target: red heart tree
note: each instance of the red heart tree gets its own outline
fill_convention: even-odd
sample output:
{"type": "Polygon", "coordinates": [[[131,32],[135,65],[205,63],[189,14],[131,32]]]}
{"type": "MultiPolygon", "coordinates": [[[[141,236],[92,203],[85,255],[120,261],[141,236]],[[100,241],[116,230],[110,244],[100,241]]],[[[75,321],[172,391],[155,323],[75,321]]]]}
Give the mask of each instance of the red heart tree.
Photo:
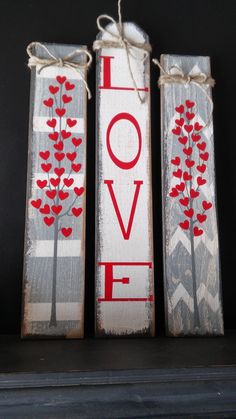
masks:
{"type": "Polygon", "coordinates": [[[65,76],[57,76],[55,80],[55,84],[49,86],[49,92],[51,96],[43,100],[43,104],[49,111],[49,118],[46,124],[52,129],[48,136],[49,141],[54,144],[46,150],[39,151],[39,157],[41,161],[41,169],[46,175],[46,179],[40,179],[36,180],[38,186],[44,193],[44,199],[39,198],[31,201],[31,205],[42,214],[44,224],[49,228],[54,228],[54,246],[53,261],[52,284],[52,297],[51,316],[49,326],[57,327],[56,306],[57,261],[58,247],[58,236],[60,235],[64,238],[70,237],[73,231],[72,227],[65,227],[62,220],[66,216],[79,217],[82,212],[82,207],[77,206],[78,199],[84,192],[84,187],[75,184],[74,175],[78,173],[81,169],[81,164],[77,162],[79,147],[82,142],[81,138],[73,137],[70,128],[74,127],[77,123],[77,119],[66,118],[66,105],[72,102],[73,99],[69,92],[75,89],[75,84],[70,83],[65,76]],[[71,147],[71,151],[66,153],[64,151],[65,142],[70,142],[71,147]],[[69,161],[70,168],[69,173],[65,173],[65,161],[69,161]],[[72,187],[73,184],[73,192],[72,200],[69,192],[64,189],[72,187]]]}
{"type": "Polygon", "coordinates": [[[182,153],[171,160],[174,169],[172,174],[176,180],[176,184],[169,193],[170,197],[177,200],[183,214],[183,219],[179,221],[179,226],[184,230],[189,232],[191,246],[192,268],[193,289],[194,309],[195,323],[196,327],[200,327],[197,299],[194,247],[194,238],[204,234],[203,226],[207,218],[207,211],[212,207],[212,203],[200,199],[200,188],[208,182],[204,175],[207,169],[207,162],[210,154],[206,151],[207,147],[206,141],[202,141],[201,131],[205,128],[196,121],[196,114],[194,110],[196,106],[195,102],[186,99],[185,104],[181,104],[175,109],[180,118],[175,120],[175,126],[171,132],[177,137],[177,141],[182,145],[182,153]]]}

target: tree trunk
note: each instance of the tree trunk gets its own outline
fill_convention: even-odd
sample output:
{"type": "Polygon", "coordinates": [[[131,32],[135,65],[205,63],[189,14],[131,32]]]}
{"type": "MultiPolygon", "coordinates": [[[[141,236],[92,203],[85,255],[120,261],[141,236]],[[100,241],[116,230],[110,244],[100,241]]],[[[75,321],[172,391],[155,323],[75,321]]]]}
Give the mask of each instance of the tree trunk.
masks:
{"type": "Polygon", "coordinates": [[[54,243],[53,262],[53,266],[52,285],[52,296],[51,303],[52,301],[51,308],[51,315],[50,320],[49,327],[56,327],[57,325],[56,310],[56,293],[57,273],[57,262],[58,242],[58,218],[57,216],[55,221],[54,228],[54,243]]]}
{"type": "Polygon", "coordinates": [[[197,291],[196,276],[195,257],[194,241],[193,230],[193,223],[191,218],[190,225],[190,235],[191,251],[191,255],[192,275],[192,279],[193,299],[194,319],[194,327],[196,328],[200,328],[200,320],[198,307],[197,296],[197,291]]]}

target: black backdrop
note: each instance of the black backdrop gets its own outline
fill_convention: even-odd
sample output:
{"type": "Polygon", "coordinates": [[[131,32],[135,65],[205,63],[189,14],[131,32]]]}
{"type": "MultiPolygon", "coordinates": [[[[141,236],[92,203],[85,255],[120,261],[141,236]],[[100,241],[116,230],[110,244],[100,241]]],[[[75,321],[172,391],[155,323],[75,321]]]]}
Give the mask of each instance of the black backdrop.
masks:
{"type": "MultiPolygon", "coordinates": [[[[0,0],[1,63],[0,68],[0,263],[0,333],[18,333],[20,329],[20,319],[24,229],[28,128],[29,88],[30,72],[27,67],[26,46],[32,41],[85,44],[90,48],[97,32],[96,17],[104,12],[117,18],[116,0],[63,0],[0,0]]],[[[236,0],[167,0],[150,0],[143,2],[136,0],[123,0],[123,19],[137,22],[149,34],[153,50],[153,57],[158,57],[162,53],[171,53],[197,55],[210,55],[212,60],[212,73],[217,83],[213,93],[215,106],[214,110],[216,165],[223,291],[225,324],[226,328],[236,328],[236,305],[235,301],[236,281],[235,269],[236,197],[236,129],[235,120],[236,102],[235,81],[236,75],[235,40],[236,0]]],[[[162,265],[160,163],[160,118],[159,91],[156,85],[158,75],[157,68],[152,67],[152,132],[155,246],[157,327],[159,334],[164,332],[164,321],[162,265]]],[[[95,93],[88,106],[88,166],[87,209],[86,306],[86,335],[93,335],[94,303],[94,214],[95,170],[94,164],[95,142],[95,93]]],[[[95,64],[89,74],[89,85],[93,92],[95,87],[95,64]]]]}

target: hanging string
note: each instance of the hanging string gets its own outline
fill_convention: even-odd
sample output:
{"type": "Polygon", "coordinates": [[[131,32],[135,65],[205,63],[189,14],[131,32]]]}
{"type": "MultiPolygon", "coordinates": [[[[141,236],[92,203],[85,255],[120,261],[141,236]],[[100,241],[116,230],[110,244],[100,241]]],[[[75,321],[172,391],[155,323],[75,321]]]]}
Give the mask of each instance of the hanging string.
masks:
{"type": "Polygon", "coordinates": [[[28,54],[29,58],[28,63],[29,68],[36,67],[37,65],[41,66],[38,71],[39,75],[42,70],[50,66],[65,67],[69,68],[79,73],[84,84],[88,95],[89,100],[92,96],[88,84],[84,75],[82,71],[89,68],[92,62],[92,56],[90,52],[84,49],[80,48],[76,49],[66,56],[61,58],[62,57],[57,57],[51,53],[49,49],[43,44],[39,42],[33,42],[28,45],[26,50],[28,54]],[[33,54],[33,50],[35,47],[39,47],[43,49],[47,54],[49,58],[42,58],[37,56],[33,54]],[[85,55],[88,59],[85,63],[79,63],[73,60],[76,57],[83,56],[85,55]]]}
{"type": "Polygon", "coordinates": [[[145,42],[141,43],[130,40],[127,39],[124,34],[124,29],[122,20],[121,5],[121,0],[118,0],[118,23],[109,15],[105,14],[98,16],[97,21],[97,27],[102,33],[111,35],[115,40],[102,40],[102,39],[94,41],[93,46],[93,50],[96,51],[103,48],[124,48],[126,53],[127,62],[130,75],[133,85],[135,91],[141,103],[144,103],[146,98],[142,98],[138,89],[136,81],[132,70],[130,56],[137,59],[132,53],[132,49],[136,49],[144,51],[144,57],[142,60],[144,63],[152,49],[150,44],[145,42]],[[105,29],[101,24],[101,19],[106,19],[115,25],[118,34],[111,33],[106,27],[105,29]]]}
{"type": "Polygon", "coordinates": [[[161,74],[158,80],[158,85],[159,87],[163,85],[168,84],[174,83],[188,85],[193,84],[202,91],[210,104],[211,109],[210,112],[207,123],[203,129],[209,126],[212,120],[213,108],[213,102],[210,96],[206,90],[203,86],[210,87],[214,87],[216,81],[211,77],[202,72],[194,74],[184,74],[183,70],[179,66],[175,65],[172,66],[169,71],[166,71],[158,59],[153,59],[152,62],[160,68],[161,74]],[[178,71],[175,73],[171,73],[172,68],[178,71]]]}

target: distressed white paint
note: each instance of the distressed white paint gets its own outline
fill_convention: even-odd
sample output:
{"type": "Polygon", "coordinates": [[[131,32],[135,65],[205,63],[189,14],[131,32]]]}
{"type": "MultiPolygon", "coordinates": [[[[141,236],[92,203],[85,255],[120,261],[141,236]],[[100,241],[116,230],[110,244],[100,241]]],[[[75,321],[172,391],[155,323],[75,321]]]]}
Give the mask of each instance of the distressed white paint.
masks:
{"type": "MultiPolygon", "coordinates": [[[[52,240],[35,240],[31,242],[28,252],[28,255],[32,257],[53,257],[53,249],[54,241],[52,240]]],[[[66,239],[62,240],[58,240],[58,257],[78,257],[80,256],[81,248],[81,240],[71,240],[66,239]]]]}
{"type": "MultiPolygon", "coordinates": [[[[59,321],[75,321],[82,317],[83,311],[83,304],[76,302],[70,302],[66,303],[56,303],[57,313],[57,317],[59,321]]],[[[44,321],[49,321],[50,319],[51,303],[29,303],[28,308],[27,315],[27,319],[29,322],[44,321]]]]}
{"type": "MultiPolygon", "coordinates": [[[[154,335],[154,302],[132,301],[98,301],[99,298],[103,298],[105,294],[105,267],[98,264],[102,262],[148,262],[152,264],[152,268],[145,266],[113,266],[113,277],[117,279],[129,277],[129,284],[124,284],[119,282],[113,283],[112,299],[127,298],[147,298],[154,295],[153,272],[152,204],[151,173],[150,123],[150,92],[140,92],[141,96],[146,98],[145,104],[141,104],[135,91],[99,89],[103,82],[103,73],[104,67],[99,56],[110,56],[114,57],[111,61],[111,85],[133,88],[132,80],[129,72],[125,50],[121,48],[104,48],[97,53],[97,191],[96,214],[96,258],[95,262],[96,296],[96,335],[122,335],[141,334],[154,335]],[[141,129],[142,141],[142,148],[138,162],[133,168],[125,170],[117,166],[112,160],[108,152],[106,142],[106,133],[111,120],[119,113],[128,113],[136,119],[141,129]],[[103,180],[113,180],[113,189],[125,228],[127,227],[136,187],[133,181],[143,181],[140,189],[129,240],[124,239],[111,198],[108,187],[103,180]]],[[[110,136],[110,142],[113,153],[119,159],[125,162],[132,160],[136,156],[138,148],[137,132],[133,124],[129,121],[122,119],[114,124],[110,136]]],[[[130,58],[134,77],[139,88],[150,87],[149,58],[144,62],[144,51],[133,49],[130,58]]],[[[147,37],[135,24],[124,23],[124,32],[126,37],[137,42],[147,42],[147,37]]],[[[98,38],[111,39],[112,35],[100,34],[98,38]]],[[[116,29],[112,23],[108,28],[113,34],[116,29]]]]}

